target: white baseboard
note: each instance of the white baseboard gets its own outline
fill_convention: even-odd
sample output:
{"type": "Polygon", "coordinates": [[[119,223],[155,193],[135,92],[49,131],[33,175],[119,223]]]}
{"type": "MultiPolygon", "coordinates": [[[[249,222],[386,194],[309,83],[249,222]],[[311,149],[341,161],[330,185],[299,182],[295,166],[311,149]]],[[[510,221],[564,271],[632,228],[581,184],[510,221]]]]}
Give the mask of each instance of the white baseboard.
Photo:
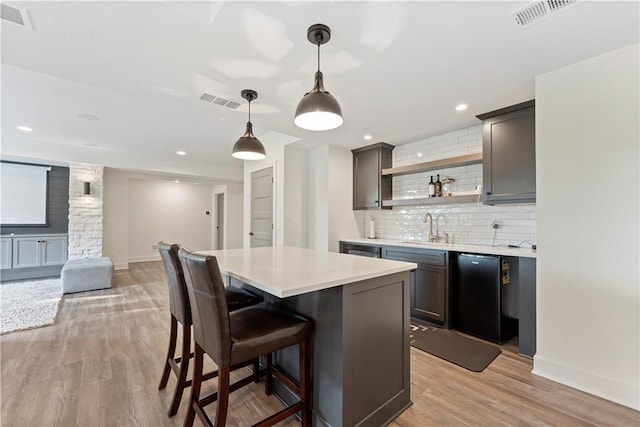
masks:
{"type": "Polygon", "coordinates": [[[577,389],[602,398],[628,407],[636,410],[640,410],[640,384],[635,384],[623,382],[594,373],[581,370],[569,365],[546,359],[536,354],[534,357],[534,367],[531,373],[577,389]]]}
{"type": "Polygon", "coordinates": [[[132,263],[142,262],[155,261],[160,261],[161,259],[160,255],[158,253],[157,255],[149,256],[135,256],[129,257],[128,263],[132,263]]]}
{"type": "Polygon", "coordinates": [[[124,262],[126,263],[115,263],[114,265],[114,269],[117,270],[125,270],[129,268],[128,262],[124,262]]]}

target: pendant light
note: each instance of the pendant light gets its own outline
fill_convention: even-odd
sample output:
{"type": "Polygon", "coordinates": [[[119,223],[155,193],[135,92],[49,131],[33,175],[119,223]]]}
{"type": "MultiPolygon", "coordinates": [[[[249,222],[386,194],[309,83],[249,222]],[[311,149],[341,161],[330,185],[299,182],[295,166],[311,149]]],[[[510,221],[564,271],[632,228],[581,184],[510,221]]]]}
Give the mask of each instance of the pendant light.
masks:
{"type": "Polygon", "coordinates": [[[325,90],[323,83],[323,75],[320,69],[320,45],[327,43],[330,40],[331,34],[329,27],[322,24],[316,24],[309,27],[307,35],[308,40],[313,44],[317,44],[318,48],[318,69],[315,75],[315,81],[312,90],[305,94],[297,107],[294,122],[298,127],[309,130],[320,131],[333,129],[339,127],[343,122],[343,120],[341,108],[334,96],[325,90]]]}
{"type": "Polygon", "coordinates": [[[261,142],[253,135],[252,128],[252,124],[250,118],[250,103],[257,98],[257,92],[249,89],[241,90],[241,96],[249,102],[249,119],[246,125],[246,130],[243,136],[240,137],[233,147],[232,154],[233,157],[244,160],[260,160],[266,158],[265,149],[261,142]]]}

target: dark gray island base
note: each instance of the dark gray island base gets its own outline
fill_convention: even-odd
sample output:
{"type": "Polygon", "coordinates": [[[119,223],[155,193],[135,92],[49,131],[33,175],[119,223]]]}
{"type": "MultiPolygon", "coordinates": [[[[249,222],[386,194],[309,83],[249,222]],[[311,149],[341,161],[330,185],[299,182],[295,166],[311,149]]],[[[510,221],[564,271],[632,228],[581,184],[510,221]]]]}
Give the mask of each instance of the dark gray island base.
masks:
{"type": "MultiPolygon", "coordinates": [[[[410,273],[405,271],[285,298],[279,298],[229,276],[230,284],[243,287],[263,296],[266,301],[272,301],[314,320],[313,397],[314,426],[385,426],[412,404],[410,398],[409,295],[410,273]]],[[[298,380],[298,349],[294,347],[277,353],[273,360],[294,378],[298,380]]],[[[295,402],[296,398],[282,384],[274,384],[275,393],[286,402],[295,402]]]]}

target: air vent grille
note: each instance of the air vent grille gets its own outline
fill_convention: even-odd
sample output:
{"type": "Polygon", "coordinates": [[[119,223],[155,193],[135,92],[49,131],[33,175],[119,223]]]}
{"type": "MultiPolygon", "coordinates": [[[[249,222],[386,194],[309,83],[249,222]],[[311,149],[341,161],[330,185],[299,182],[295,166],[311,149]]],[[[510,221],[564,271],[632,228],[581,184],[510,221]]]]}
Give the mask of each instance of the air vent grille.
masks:
{"type": "Polygon", "coordinates": [[[0,18],[7,21],[14,23],[29,29],[32,29],[30,21],[26,10],[7,5],[3,3],[4,4],[0,4],[0,18]]]}
{"type": "Polygon", "coordinates": [[[525,27],[548,17],[555,13],[564,10],[569,6],[576,4],[579,0],[542,0],[533,2],[511,13],[514,18],[516,23],[521,27],[525,27]]]}
{"type": "Polygon", "coordinates": [[[230,100],[207,93],[203,93],[200,98],[202,100],[208,102],[212,102],[218,105],[224,106],[231,109],[236,109],[242,104],[230,100]]]}
{"type": "Polygon", "coordinates": [[[212,102],[215,98],[216,97],[210,94],[204,93],[200,98],[200,99],[208,102],[212,102]]]}

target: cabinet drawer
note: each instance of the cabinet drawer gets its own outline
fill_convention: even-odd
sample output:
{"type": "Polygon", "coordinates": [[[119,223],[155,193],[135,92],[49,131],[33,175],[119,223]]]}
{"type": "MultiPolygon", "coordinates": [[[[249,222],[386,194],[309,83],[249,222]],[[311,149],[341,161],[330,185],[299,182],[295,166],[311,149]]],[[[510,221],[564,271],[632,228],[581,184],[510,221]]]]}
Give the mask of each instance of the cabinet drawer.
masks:
{"type": "Polygon", "coordinates": [[[394,247],[385,247],[383,250],[383,258],[412,262],[434,266],[445,267],[447,264],[447,251],[434,250],[430,249],[414,249],[394,247]]]}

